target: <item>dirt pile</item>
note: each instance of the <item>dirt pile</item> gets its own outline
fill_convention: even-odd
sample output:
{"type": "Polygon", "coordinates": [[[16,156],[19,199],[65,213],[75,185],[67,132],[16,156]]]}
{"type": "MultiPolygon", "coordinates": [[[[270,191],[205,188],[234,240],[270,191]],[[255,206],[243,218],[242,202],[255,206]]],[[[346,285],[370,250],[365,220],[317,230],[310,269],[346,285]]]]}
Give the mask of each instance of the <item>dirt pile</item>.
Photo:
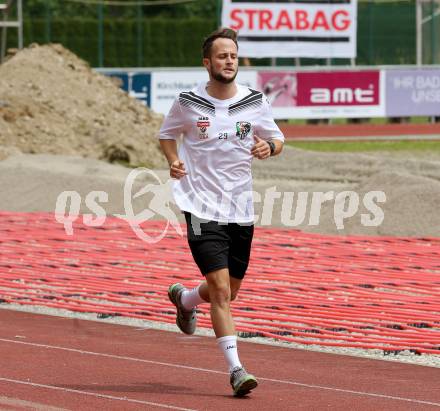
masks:
{"type": "MultiPolygon", "coordinates": [[[[364,154],[350,153],[316,153],[286,148],[279,158],[254,162],[254,189],[262,198],[254,204],[258,225],[300,229],[304,231],[326,234],[353,235],[378,235],[426,237],[431,236],[440,237],[440,214],[437,207],[440,202],[440,158],[420,159],[410,153],[400,153],[397,157],[379,153],[364,154]],[[332,199],[323,203],[319,215],[312,211],[312,203],[314,194],[333,192],[332,199]],[[275,198],[267,220],[263,221],[264,204],[269,192],[274,189],[280,194],[275,198]],[[342,208],[336,199],[345,199],[345,193],[351,193],[350,200],[354,209],[350,216],[340,217],[341,209],[349,210],[349,200],[342,208]],[[367,193],[383,192],[384,202],[374,200],[378,207],[371,207],[371,201],[367,203],[367,193]],[[303,213],[297,201],[303,194],[307,194],[303,213]],[[289,193],[294,194],[293,201],[282,211],[289,193]]],[[[108,202],[102,204],[107,214],[124,213],[124,190],[126,178],[131,169],[93,159],[55,155],[22,155],[11,155],[0,163],[0,210],[25,212],[34,211],[54,212],[58,196],[65,190],[76,190],[82,199],[80,213],[90,212],[84,200],[90,191],[105,191],[108,195],[108,202]]],[[[153,191],[134,200],[133,205],[136,214],[148,208],[153,195],[153,191]]],[[[135,193],[147,184],[157,185],[158,180],[144,177],[136,180],[135,193]]],[[[169,179],[168,169],[154,170],[160,180],[164,183],[169,179]]],[[[156,214],[154,218],[163,219],[165,214],[156,214]]],[[[175,207],[176,217],[183,217],[175,207]]],[[[163,189],[169,189],[168,183],[163,189]]]]}
{"type": "Polygon", "coordinates": [[[22,50],[0,66],[0,148],[0,156],[4,157],[14,152],[13,147],[25,153],[36,153],[77,155],[110,161],[121,160],[132,165],[145,165],[151,167],[165,166],[165,161],[161,153],[155,136],[161,124],[162,116],[151,111],[119,88],[110,78],[95,72],[82,60],[60,45],[32,46],[22,50]]]}
{"type": "MultiPolygon", "coordinates": [[[[266,161],[255,161],[253,169],[255,188],[263,198],[268,187],[274,187],[284,196],[285,192],[294,192],[295,196],[289,215],[293,219],[299,208],[298,197],[301,192],[308,193],[305,216],[295,227],[304,231],[329,234],[362,235],[417,236],[440,236],[440,214],[437,207],[440,202],[440,156],[434,154],[422,156],[418,153],[401,152],[391,153],[329,153],[313,152],[286,147],[280,157],[266,161]],[[333,192],[330,200],[324,202],[320,208],[319,218],[315,218],[315,223],[311,223],[312,196],[316,193],[327,193],[333,192]],[[367,199],[376,192],[384,193],[372,200],[380,210],[375,207],[366,207],[364,203],[371,204],[367,199]],[[349,204],[350,200],[355,210],[352,216],[348,216],[349,204]],[[336,205],[335,198],[346,199],[346,203],[336,205]],[[347,217],[342,220],[339,216],[342,209],[347,217]],[[352,197],[345,196],[348,191],[352,197]],[[381,195],[385,201],[381,203],[381,195]]],[[[282,211],[282,198],[275,200],[273,225],[283,226],[282,211]]],[[[261,214],[263,204],[259,203],[256,207],[257,213],[261,214]]]]}
{"type": "MultiPolygon", "coordinates": [[[[372,235],[426,237],[440,237],[440,215],[437,211],[440,200],[440,181],[425,177],[416,176],[400,172],[384,170],[366,179],[360,183],[348,189],[358,197],[358,208],[354,214],[340,222],[338,229],[334,201],[326,203],[322,208],[319,225],[302,227],[305,231],[330,234],[359,235],[372,235]],[[380,192],[384,195],[375,197],[374,201],[378,207],[365,206],[368,193],[380,192]]],[[[348,210],[348,197],[343,210],[348,210]]],[[[342,191],[337,189],[336,193],[342,191]]]]}

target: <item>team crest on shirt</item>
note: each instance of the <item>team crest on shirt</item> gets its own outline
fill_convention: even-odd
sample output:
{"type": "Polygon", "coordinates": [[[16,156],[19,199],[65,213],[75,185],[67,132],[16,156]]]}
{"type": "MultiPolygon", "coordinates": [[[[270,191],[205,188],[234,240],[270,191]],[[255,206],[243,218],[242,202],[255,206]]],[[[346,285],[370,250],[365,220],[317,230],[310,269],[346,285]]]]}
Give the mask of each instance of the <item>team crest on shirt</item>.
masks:
{"type": "Polygon", "coordinates": [[[249,133],[251,129],[251,125],[249,122],[239,121],[241,122],[236,122],[236,136],[239,137],[240,140],[243,140],[249,133]]]}
{"type": "Polygon", "coordinates": [[[209,117],[207,117],[201,116],[200,118],[199,116],[197,123],[196,122],[197,127],[199,130],[199,139],[203,140],[208,138],[207,128],[211,126],[210,125],[209,117]]]}

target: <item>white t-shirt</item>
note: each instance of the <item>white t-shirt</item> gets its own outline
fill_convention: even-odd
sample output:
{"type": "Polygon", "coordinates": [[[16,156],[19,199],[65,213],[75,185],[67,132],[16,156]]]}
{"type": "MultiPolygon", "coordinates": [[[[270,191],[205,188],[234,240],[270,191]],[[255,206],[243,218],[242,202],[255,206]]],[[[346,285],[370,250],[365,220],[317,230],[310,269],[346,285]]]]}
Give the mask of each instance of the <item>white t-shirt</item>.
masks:
{"type": "Polygon", "coordinates": [[[190,212],[199,218],[221,222],[249,223],[254,220],[251,167],[252,159],[251,150],[255,143],[254,134],[265,140],[275,139],[284,141],[284,136],[274,121],[268,101],[262,93],[237,84],[238,91],[235,96],[229,99],[222,100],[211,97],[206,90],[207,83],[203,82],[189,92],[182,92],[175,101],[164,121],[159,133],[159,139],[177,139],[182,133],[183,137],[178,153],[179,157],[184,163],[187,175],[173,183],[173,193],[176,203],[181,210],[190,212]]]}

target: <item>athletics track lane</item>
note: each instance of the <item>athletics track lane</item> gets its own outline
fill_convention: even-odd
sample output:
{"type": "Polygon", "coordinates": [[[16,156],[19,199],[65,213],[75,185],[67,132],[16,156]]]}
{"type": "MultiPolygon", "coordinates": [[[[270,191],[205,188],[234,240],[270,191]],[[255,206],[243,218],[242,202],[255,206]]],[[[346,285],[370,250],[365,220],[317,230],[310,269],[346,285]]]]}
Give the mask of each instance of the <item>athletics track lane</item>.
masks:
{"type": "Polygon", "coordinates": [[[0,409],[73,410],[153,410],[158,409],[241,410],[430,410],[440,409],[440,393],[438,387],[440,369],[383,361],[373,360],[241,342],[239,344],[242,361],[260,380],[260,387],[249,397],[242,399],[233,398],[227,382],[228,377],[224,371],[224,362],[212,337],[189,337],[176,333],[58,317],[47,316],[1,309],[0,314],[0,355],[2,359],[0,373],[0,409]]]}
{"type": "Polygon", "coordinates": [[[324,140],[343,139],[357,141],[361,140],[390,139],[396,138],[400,140],[405,139],[419,140],[426,138],[438,140],[440,137],[440,123],[434,123],[416,124],[410,123],[388,124],[338,124],[314,125],[284,124],[280,123],[280,128],[287,140],[295,140],[320,139],[324,140]]]}

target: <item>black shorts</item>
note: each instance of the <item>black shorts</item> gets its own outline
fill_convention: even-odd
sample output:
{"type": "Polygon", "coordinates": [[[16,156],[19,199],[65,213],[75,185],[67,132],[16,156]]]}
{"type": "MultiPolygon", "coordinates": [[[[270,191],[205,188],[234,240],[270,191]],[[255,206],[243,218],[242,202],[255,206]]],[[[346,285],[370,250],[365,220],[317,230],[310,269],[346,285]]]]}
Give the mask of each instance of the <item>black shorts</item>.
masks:
{"type": "Polygon", "coordinates": [[[215,221],[208,221],[199,219],[188,212],[184,212],[187,225],[187,231],[188,241],[193,257],[201,272],[205,276],[210,272],[224,268],[228,268],[230,276],[239,279],[243,279],[249,263],[254,226],[251,222],[249,225],[242,225],[235,223],[222,224],[215,221]]]}

